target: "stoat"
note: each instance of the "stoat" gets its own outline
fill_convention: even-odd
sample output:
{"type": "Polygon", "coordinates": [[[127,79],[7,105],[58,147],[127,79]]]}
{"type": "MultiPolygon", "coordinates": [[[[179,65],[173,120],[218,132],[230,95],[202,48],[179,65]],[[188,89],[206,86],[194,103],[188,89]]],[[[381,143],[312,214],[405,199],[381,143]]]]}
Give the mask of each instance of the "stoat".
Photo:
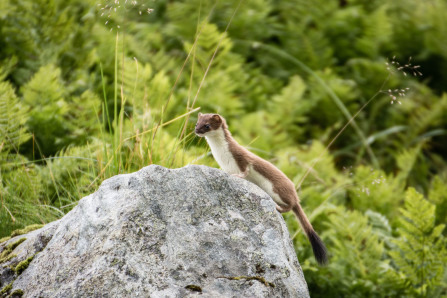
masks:
{"type": "Polygon", "coordinates": [[[231,135],[224,118],[217,114],[200,114],[196,125],[195,132],[199,137],[205,137],[211,149],[212,154],[217,162],[223,170],[229,174],[243,178],[254,183],[270,195],[277,205],[277,210],[282,213],[292,210],[296,215],[301,225],[311,244],[315,258],[319,264],[323,264],[327,263],[327,252],[324,244],[313,228],[305,214],[299,202],[299,198],[297,194],[293,183],[288,177],[272,164],[249,151],[237,143],[231,135]]]}

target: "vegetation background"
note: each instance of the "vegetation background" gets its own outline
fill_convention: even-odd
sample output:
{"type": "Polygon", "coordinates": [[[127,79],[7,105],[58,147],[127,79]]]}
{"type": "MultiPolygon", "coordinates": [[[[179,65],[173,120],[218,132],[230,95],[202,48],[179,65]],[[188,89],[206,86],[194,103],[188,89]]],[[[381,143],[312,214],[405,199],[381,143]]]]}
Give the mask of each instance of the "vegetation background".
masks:
{"type": "Polygon", "coordinates": [[[447,295],[447,262],[445,221],[447,213],[447,3],[443,0],[313,0],[170,1],[164,0],[1,0],[0,9],[0,237],[31,224],[47,223],[61,217],[74,207],[79,199],[95,190],[104,179],[120,173],[133,172],[152,163],[174,168],[190,164],[202,164],[217,167],[205,142],[192,134],[199,106],[202,112],[218,112],[225,116],[236,139],[255,153],[273,162],[295,182],[307,214],[329,249],[330,261],[327,267],[317,266],[308,243],[292,214],[284,214],[300,262],[313,297],[439,297],[447,295]]]}

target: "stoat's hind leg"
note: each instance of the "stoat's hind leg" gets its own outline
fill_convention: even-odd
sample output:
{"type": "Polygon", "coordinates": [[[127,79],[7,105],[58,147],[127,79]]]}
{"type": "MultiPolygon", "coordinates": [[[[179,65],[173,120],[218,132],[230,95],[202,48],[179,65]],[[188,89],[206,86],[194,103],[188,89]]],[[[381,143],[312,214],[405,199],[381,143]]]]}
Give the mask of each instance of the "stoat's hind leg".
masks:
{"type": "Polygon", "coordinates": [[[293,207],[292,205],[284,206],[277,205],[276,208],[280,213],[284,213],[290,211],[293,207]]]}

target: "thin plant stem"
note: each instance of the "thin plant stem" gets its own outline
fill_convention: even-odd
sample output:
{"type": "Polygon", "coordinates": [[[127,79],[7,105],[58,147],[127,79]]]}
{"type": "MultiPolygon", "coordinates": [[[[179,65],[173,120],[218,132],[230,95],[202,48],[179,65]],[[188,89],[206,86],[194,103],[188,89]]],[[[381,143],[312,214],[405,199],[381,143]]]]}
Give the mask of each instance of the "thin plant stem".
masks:
{"type": "MultiPolygon", "coordinates": [[[[317,81],[327,93],[348,120],[348,123],[352,126],[364,145],[373,164],[375,168],[380,168],[379,162],[376,157],[368,143],[367,144],[366,138],[363,133],[354,120],[354,118],[338,96],[335,93],[317,73],[310,68],[304,63],[295,57],[280,49],[277,49],[276,47],[261,43],[257,42],[256,43],[259,47],[288,60],[298,66],[307,73],[314,77],[317,81]]],[[[243,43],[254,43],[253,41],[249,41],[237,40],[238,42],[243,43]]]]}
{"type": "Polygon", "coordinates": [[[193,108],[196,102],[201,89],[203,85],[207,75],[210,69],[216,55],[220,47],[220,45],[226,34],[232,22],[232,21],[242,2],[242,0],[240,0],[231,17],[226,27],[219,40],[215,50],[209,62],[203,77],[201,81],[198,89],[194,98],[191,108],[193,108]]]}
{"type": "Polygon", "coordinates": [[[115,52],[115,62],[114,69],[115,71],[114,78],[114,125],[113,129],[114,139],[113,145],[114,144],[113,148],[114,156],[113,154],[114,160],[115,171],[117,168],[118,163],[117,156],[117,152],[116,150],[118,146],[119,141],[118,137],[119,137],[116,131],[118,128],[118,105],[117,101],[118,91],[118,48],[119,34],[117,31],[116,35],[115,52]]]}
{"type": "MultiPolygon", "coordinates": [[[[193,101],[190,108],[193,109],[196,102],[201,89],[205,81],[207,75],[210,69],[216,55],[220,47],[220,45],[226,34],[242,2],[242,0],[240,0],[233,13],[223,33],[222,33],[215,50],[210,60],[203,76],[196,93],[193,101]]],[[[186,129],[186,126],[189,120],[189,116],[188,116],[185,121],[181,135],[180,134],[180,139],[182,138],[186,129]]],[[[188,100],[188,105],[189,103],[189,98],[188,100]]],[[[192,72],[191,75],[192,77],[192,72]]]]}
{"type": "MultiPolygon", "coordinates": [[[[153,131],[156,128],[152,128],[152,129],[147,130],[130,137],[127,138],[123,140],[123,143],[122,143],[117,147],[113,153],[113,155],[108,161],[105,166],[101,169],[101,171],[97,176],[89,185],[88,187],[90,187],[103,175],[105,171],[114,160],[114,156],[118,153],[121,148],[122,144],[127,141],[132,139],[143,135],[153,131]]],[[[160,128],[170,124],[182,118],[187,116],[200,110],[200,107],[183,114],[160,125],[160,128]]]]}
{"type": "MultiPolygon", "coordinates": [[[[303,176],[300,180],[296,188],[299,189],[302,185],[302,184],[309,174],[313,169],[316,164],[321,158],[329,149],[335,141],[344,131],[354,120],[366,107],[373,100],[382,92],[380,91],[379,91],[371,97],[357,112],[353,115],[332,139],[319,156],[314,161],[310,167],[308,167],[308,168],[303,176]]],[[[382,84],[381,88],[379,89],[381,90],[390,77],[390,75],[389,74],[382,84]]]]}

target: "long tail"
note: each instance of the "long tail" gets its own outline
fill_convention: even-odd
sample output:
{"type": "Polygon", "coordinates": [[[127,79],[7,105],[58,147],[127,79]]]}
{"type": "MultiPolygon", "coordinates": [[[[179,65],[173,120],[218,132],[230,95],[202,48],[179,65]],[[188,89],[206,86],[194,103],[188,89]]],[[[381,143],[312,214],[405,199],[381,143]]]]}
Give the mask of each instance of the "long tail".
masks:
{"type": "Polygon", "coordinates": [[[299,203],[292,208],[292,209],[296,215],[301,225],[311,244],[316,261],[321,265],[327,264],[327,250],[324,244],[318,235],[315,231],[312,226],[299,203]]]}

